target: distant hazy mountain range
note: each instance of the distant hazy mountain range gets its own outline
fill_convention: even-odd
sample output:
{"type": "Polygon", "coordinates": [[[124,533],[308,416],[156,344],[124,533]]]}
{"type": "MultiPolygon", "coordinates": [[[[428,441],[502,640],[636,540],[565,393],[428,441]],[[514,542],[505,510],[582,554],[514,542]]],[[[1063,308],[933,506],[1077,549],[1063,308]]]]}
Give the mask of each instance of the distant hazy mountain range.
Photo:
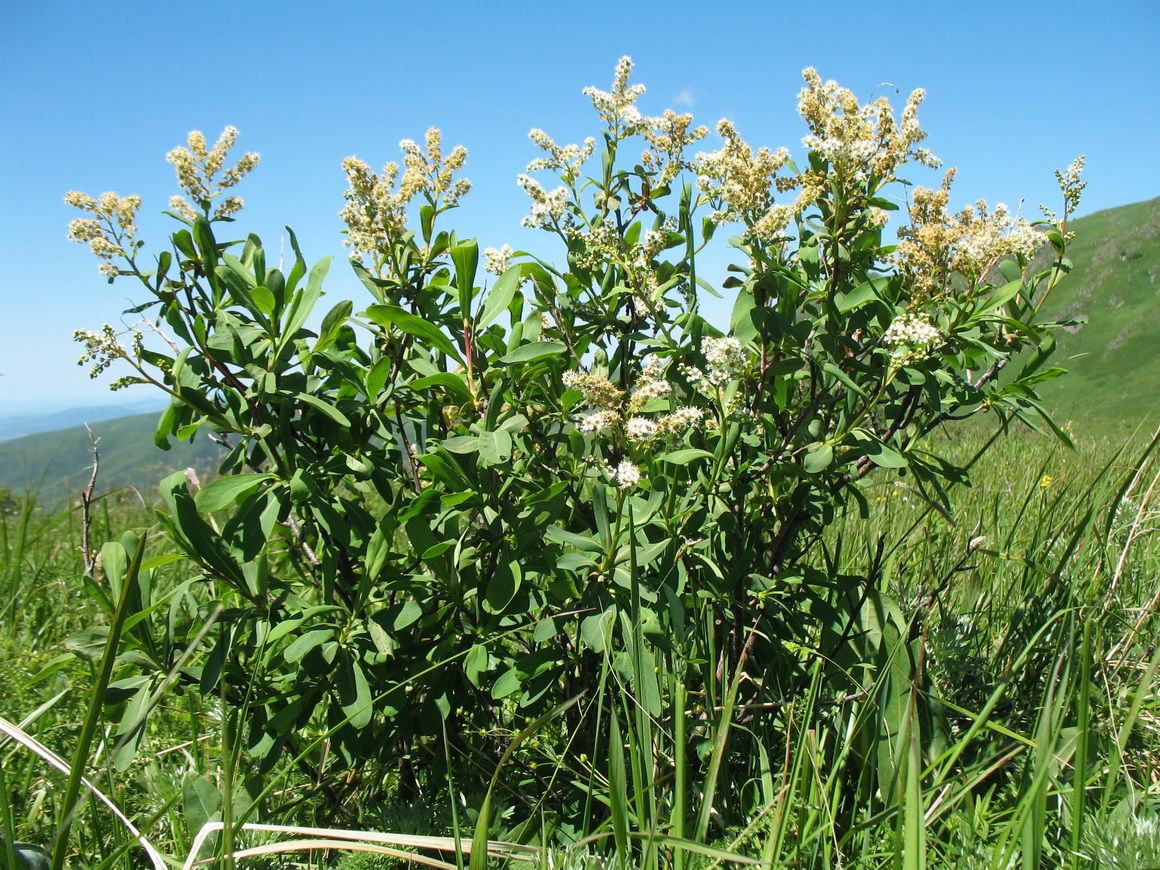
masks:
{"type": "MultiPolygon", "coordinates": [[[[1068,254],[1075,268],[1044,306],[1045,318],[1078,322],[1057,332],[1058,349],[1051,363],[1069,369],[1068,375],[1042,386],[1043,395],[1062,423],[1071,419],[1078,428],[1134,428],[1143,422],[1160,423],[1160,202],[1160,198],[1096,213],[1071,223],[1076,239],[1068,254]]],[[[134,486],[151,499],[158,481],[169,472],[190,466],[210,474],[221,459],[221,448],[202,436],[194,443],[178,443],[168,452],[156,448],[151,437],[161,409],[159,399],[142,399],[128,411],[151,409],[152,413],[126,416],[126,405],[65,410],[0,418],[0,485],[19,491],[41,492],[47,499],[78,492],[88,481],[91,464],[90,438],[83,424],[88,423],[98,441],[101,458],[100,489],[134,486]]]]}
{"type": "MultiPolygon", "coordinates": [[[[177,443],[167,452],[154,446],[153,435],[160,412],[97,420],[89,408],[81,411],[90,428],[78,425],[54,431],[40,432],[0,442],[0,485],[19,493],[39,494],[45,502],[55,502],[66,497],[74,497],[89,481],[92,465],[91,431],[100,457],[98,492],[127,487],[137,488],[147,500],[153,500],[159,480],[173,471],[193,466],[202,476],[216,470],[222,456],[222,448],[205,437],[198,437],[194,443],[177,443]]],[[[73,412],[64,411],[60,415],[66,419],[73,412]]]]}
{"type": "MultiPolygon", "coordinates": [[[[23,412],[18,404],[16,413],[1,413],[0,418],[0,442],[39,432],[48,432],[156,410],[160,412],[165,406],[165,399],[151,398],[116,404],[65,408],[47,411],[43,410],[23,412]]],[[[29,404],[44,405],[38,402],[29,404]]]]}

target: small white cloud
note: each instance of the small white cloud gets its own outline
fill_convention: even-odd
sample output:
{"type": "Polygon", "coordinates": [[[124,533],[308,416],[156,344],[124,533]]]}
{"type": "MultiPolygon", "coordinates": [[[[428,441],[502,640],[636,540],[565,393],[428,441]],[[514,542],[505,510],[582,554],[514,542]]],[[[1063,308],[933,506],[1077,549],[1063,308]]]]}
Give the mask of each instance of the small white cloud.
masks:
{"type": "Polygon", "coordinates": [[[691,108],[695,105],[695,100],[691,89],[685,88],[678,94],[674,101],[676,104],[685,106],[691,108]]]}

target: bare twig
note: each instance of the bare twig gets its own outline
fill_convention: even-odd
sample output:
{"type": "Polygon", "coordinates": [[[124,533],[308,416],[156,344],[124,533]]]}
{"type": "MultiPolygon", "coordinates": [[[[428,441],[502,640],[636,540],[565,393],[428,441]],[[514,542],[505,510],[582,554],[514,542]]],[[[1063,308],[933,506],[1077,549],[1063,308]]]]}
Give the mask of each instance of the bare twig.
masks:
{"type": "Polygon", "coordinates": [[[90,532],[92,521],[92,514],[91,507],[98,477],[99,465],[99,454],[97,448],[98,439],[94,437],[90,427],[86,423],[85,428],[88,433],[92,458],[91,474],[88,484],[80,494],[81,506],[81,549],[85,576],[92,579],[94,575],[96,563],[96,555],[90,546],[90,532]]]}

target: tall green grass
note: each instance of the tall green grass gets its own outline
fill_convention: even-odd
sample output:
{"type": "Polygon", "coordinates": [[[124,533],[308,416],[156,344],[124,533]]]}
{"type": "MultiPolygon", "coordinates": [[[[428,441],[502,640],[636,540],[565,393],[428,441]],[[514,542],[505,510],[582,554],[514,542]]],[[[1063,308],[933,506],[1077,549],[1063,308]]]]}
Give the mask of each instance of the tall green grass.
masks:
{"type": "MultiPolygon", "coordinates": [[[[1155,441],[1084,442],[1074,454],[1038,438],[1008,439],[974,466],[971,485],[955,491],[949,518],[903,478],[868,487],[869,518],[850,513],[816,544],[817,564],[834,576],[873,577],[874,584],[836,596],[835,632],[794,649],[808,681],[781,705],[752,707],[742,667],[721,675],[715,697],[689,697],[681,669],[712,664],[671,660],[636,647],[631,666],[635,697],[652,682],[663,705],[653,711],[627,701],[618,709],[577,708],[609,719],[612,738],[604,760],[576,762],[562,717],[551,714],[513,734],[486,795],[459,792],[449,755],[447,788],[408,806],[361,802],[356,772],[327,766],[323,733],[310,750],[323,764],[261,771],[249,759],[238,725],[246,715],[197,692],[191,676],[205,659],[197,646],[148,696],[138,752],[126,762],[117,752],[135,712],[114,654],[126,651],[115,639],[142,619],[108,606],[112,589],[130,595],[139,566],[150,566],[154,614],[180,611],[185,577],[148,547],[119,568],[120,578],[85,578],[77,511],[44,512],[32,498],[7,495],[0,519],[0,716],[69,761],[67,776],[14,738],[0,736],[0,784],[7,798],[0,820],[3,861],[23,867],[14,843],[33,843],[54,854],[58,866],[129,867],[146,860],[140,841],[104,804],[87,798],[82,773],[171,864],[189,856],[241,866],[271,866],[290,837],[312,866],[398,866],[400,848],[419,848],[429,865],[459,867],[516,861],[508,842],[528,844],[517,859],[544,867],[634,866],[692,868],[752,863],[770,867],[1022,868],[1132,867],[1160,851],[1154,773],[1160,768],[1157,627],[1157,453],[1155,441]],[[580,786],[595,825],[512,810],[538,805],[544,782],[580,786]],[[711,760],[705,781],[689,782],[686,745],[711,760]],[[315,778],[330,768],[348,787],[337,792],[315,778]],[[394,837],[353,841],[354,833],[385,829],[394,837]],[[839,698],[821,691],[837,678],[849,686],[839,698]]],[[[93,516],[93,539],[112,540],[132,528],[143,541],[153,519],[141,502],[109,497],[93,516]]],[[[981,434],[938,449],[973,455],[986,436],[981,434]]],[[[609,662],[599,679],[621,678],[609,662]]]]}

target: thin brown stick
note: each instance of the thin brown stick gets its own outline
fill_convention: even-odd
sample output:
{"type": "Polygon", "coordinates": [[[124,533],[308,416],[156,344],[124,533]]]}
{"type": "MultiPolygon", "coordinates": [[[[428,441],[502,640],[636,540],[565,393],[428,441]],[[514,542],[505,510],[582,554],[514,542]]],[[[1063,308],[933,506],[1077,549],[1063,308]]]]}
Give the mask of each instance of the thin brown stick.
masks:
{"type": "Polygon", "coordinates": [[[98,440],[94,436],[87,423],[85,427],[88,434],[93,462],[89,482],[80,495],[81,505],[81,548],[85,577],[93,579],[96,565],[96,555],[90,547],[90,533],[92,521],[92,514],[91,507],[98,477],[99,465],[99,453],[97,449],[98,440]]]}

